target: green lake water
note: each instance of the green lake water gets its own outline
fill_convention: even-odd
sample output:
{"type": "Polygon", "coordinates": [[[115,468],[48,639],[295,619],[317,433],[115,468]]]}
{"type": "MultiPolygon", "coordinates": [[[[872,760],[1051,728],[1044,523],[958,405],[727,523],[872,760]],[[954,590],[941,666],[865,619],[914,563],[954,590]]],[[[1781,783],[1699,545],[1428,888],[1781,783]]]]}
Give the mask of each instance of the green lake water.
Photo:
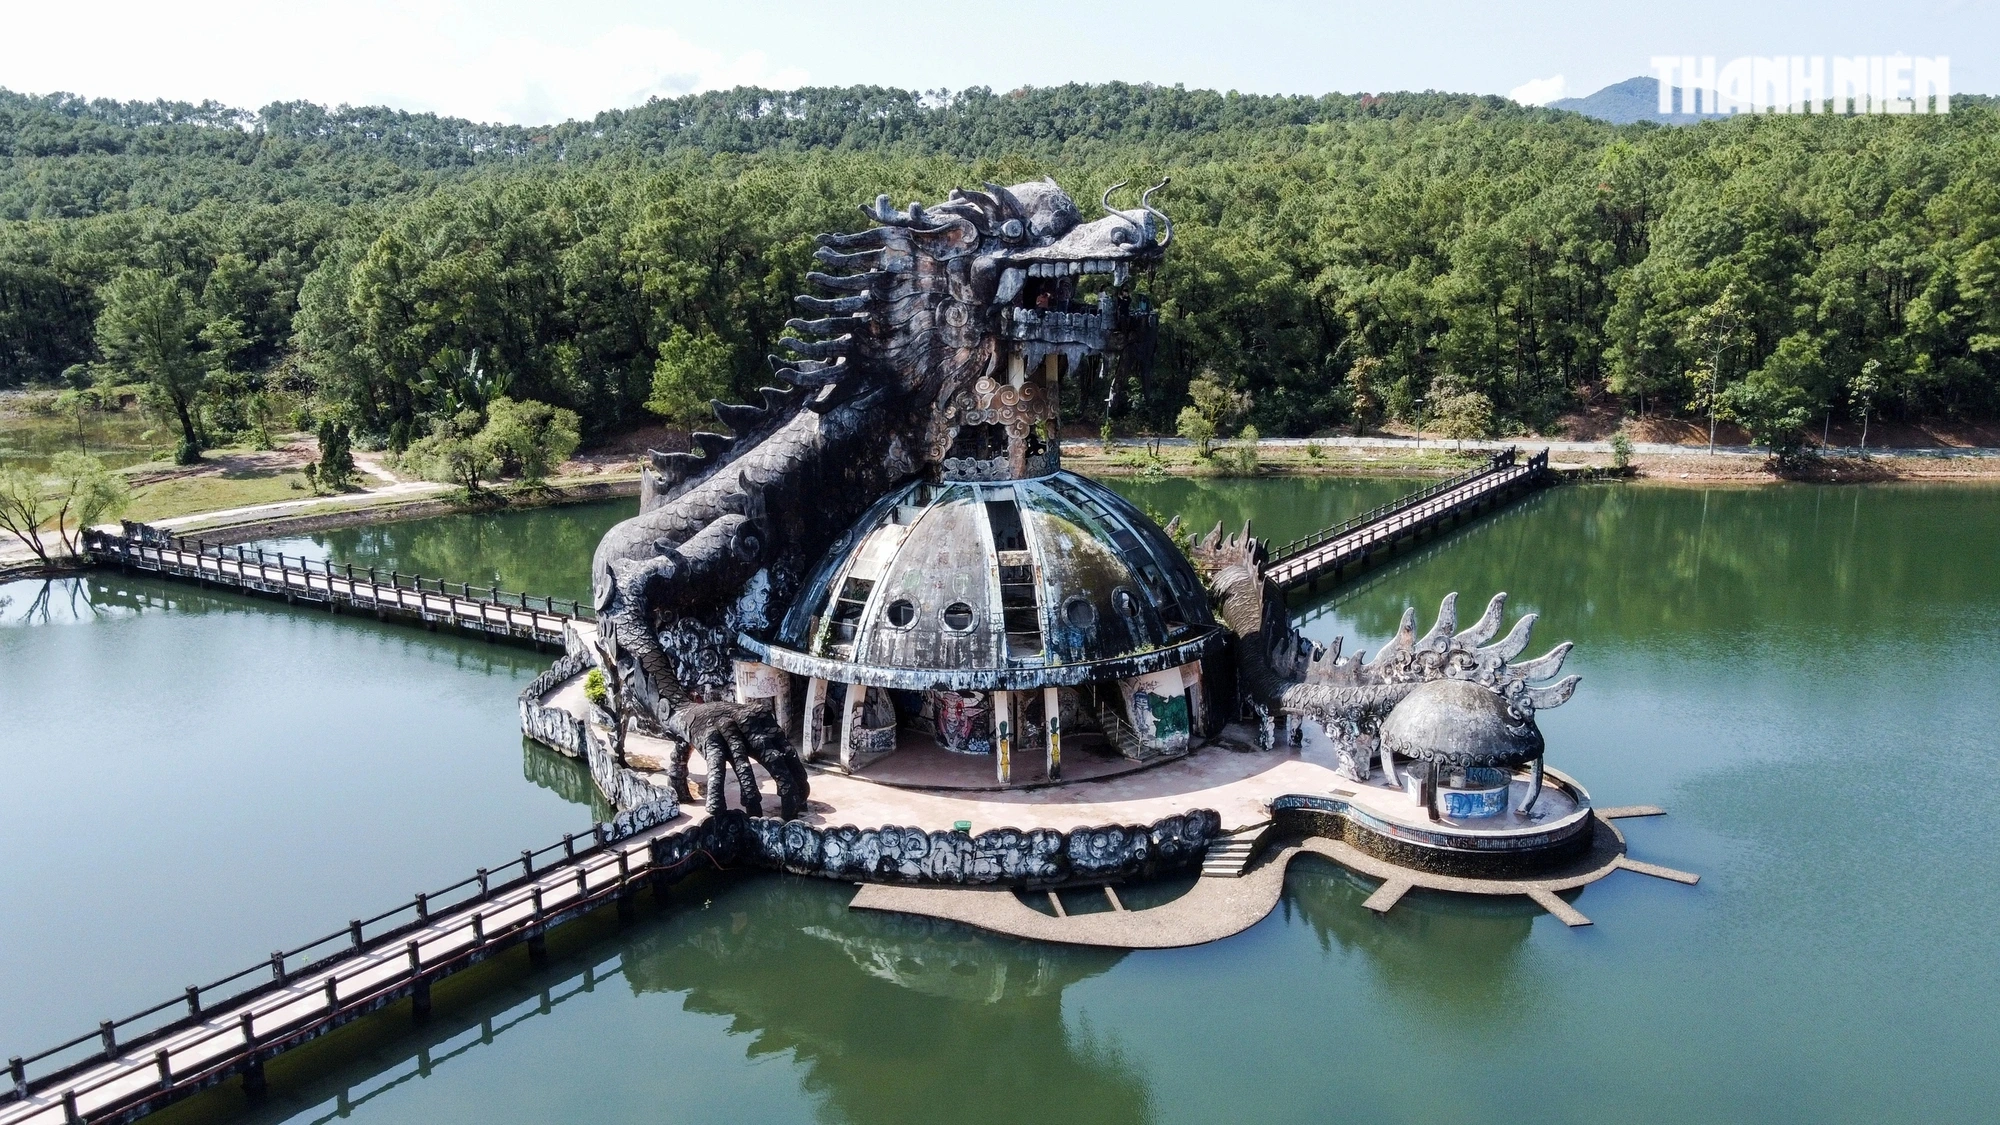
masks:
{"type": "MultiPolygon", "coordinates": [[[[1384,918],[1361,909],[1371,883],[1316,860],[1295,863],[1279,911],[1241,936],[1198,949],[1121,954],[1035,945],[919,921],[845,912],[846,886],[760,874],[704,877],[624,925],[599,917],[559,939],[541,970],[515,954],[441,989],[433,1021],[369,1020],[273,1067],[271,1095],[255,1107],[229,1087],[170,1110],[160,1121],[818,1120],[823,1121],[1980,1121],[2000,1102],[2000,840],[1992,791],[2000,769],[2000,488],[1897,486],[1712,489],[1564,486],[1418,548],[1351,586],[1294,601],[1309,634],[1374,651],[1413,602],[1427,627],[1442,594],[1460,590],[1468,620],[1495,589],[1541,617],[1534,652],[1571,638],[1584,684],[1570,705],[1541,715],[1554,763],[1608,804],[1660,803],[1670,816],[1622,822],[1636,857],[1702,873],[1694,889],[1620,872],[1574,898],[1597,925],[1573,931],[1530,905],[1415,893],[1384,918]]],[[[520,749],[511,698],[546,659],[526,651],[109,575],[63,584],[45,621],[29,603],[38,584],[0,587],[0,714],[7,715],[0,834],[14,860],[0,877],[0,1051],[12,1054],[299,939],[589,821],[572,773],[520,749]]],[[[589,546],[630,503],[386,525],[287,542],[297,552],[566,597],[583,594],[589,546]]],[[[1118,482],[1151,509],[1285,539],[1392,497],[1407,481],[1118,482]]]]}
{"type": "Polygon", "coordinates": [[[162,423],[147,419],[139,410],[86,412],[80,430],[73,416],[31,414],[21,410],[18,400],[0,396],[0,463],[45,470],[57,454],[68,451],[82,451],[98,458],[112,469],[164,458],[172,453],[178,431],[171,422],[162,423]]]}

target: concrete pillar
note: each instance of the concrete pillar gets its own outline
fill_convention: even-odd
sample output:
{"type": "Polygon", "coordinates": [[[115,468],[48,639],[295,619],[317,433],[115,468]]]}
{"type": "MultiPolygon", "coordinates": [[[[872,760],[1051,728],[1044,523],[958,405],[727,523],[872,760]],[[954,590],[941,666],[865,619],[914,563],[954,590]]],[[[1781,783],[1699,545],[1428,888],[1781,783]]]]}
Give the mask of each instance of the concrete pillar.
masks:
{"type": "Polygon", "coordinates": [[[1011,757],[1013,730],[1011,707],[1011,693],[1007,691],[995,691],[993,695],[993,718],[995,738],[997,780],[1003,785],[1011,782],[1011,757]]]}
{"type": "Polygon", "coordinates": [[[811,678],[808,682],[804,704],[804,713],[799,734],[802,757],[808,761],[816,759],[822,750],[824,719],[824,705],[829,682],[820,678],[811,678]]]}
{"type": "Polygon", "coordinates": [[[765,699],[770,699],[774,717],[781,730],[789,730],[791,722],[790,680],[787,674],[776,668],[759,662],[738,660],[733,663],[734,688],[737,702],[748,704],[765,699]]]}
{"type": "Polygon", "coordinates": [[[1060,379],[1060,355],[1052,352],[1044,358],[1044,388],[1049,396],[1049,424],[1050,442],[1052,447],[1059,445],[1061,392],[1060,379]]]}
{"type": "Polygon", "coordinates": [[[1044,688],[1043,699],[1047,753],[1047,777],[1051,780],[1059,780],[1061,775],[1060,735],[1061,731],[1059,688],[1052,686],[1044,688]]]}
{"type": "Polygon", "coordinates": [[[844,769],[852,770],[856,764],[853,746],[853,737],[858,715],[866,698],[867,686],[849,683],[845,687],[838,753],[838,760],[844,769]]]}

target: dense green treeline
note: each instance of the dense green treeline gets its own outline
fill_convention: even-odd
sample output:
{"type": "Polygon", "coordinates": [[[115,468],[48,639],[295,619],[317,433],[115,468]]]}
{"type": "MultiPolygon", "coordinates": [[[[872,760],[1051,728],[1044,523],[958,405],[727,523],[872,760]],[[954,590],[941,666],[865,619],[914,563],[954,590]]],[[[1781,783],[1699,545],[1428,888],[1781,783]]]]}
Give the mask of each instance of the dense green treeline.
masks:
{"type": "Polygon", "coordinates": [[[1683,128],[1621,127],[1489,99],[1448,96],[1265,98],[1118,85],[946,96],[883,90],[733,91],[662,102],[544,129],[486,126],[391,111],[274,106],[253,117],[212,105],[129,105],[1,94],[0,384],[81,378],[78,367],[147,379],[134,350],[106,353],[110,298],[176,311],[156,353],[196,373],[209,406],[277,380],[376,439],[399,445],[500,394],[576,409],[588,434],[708,397],[751,392],[804,283],[816,232],[862,225],[854,204],[877,193],[933,200],[955,185],[1051,174],[1086,202],[1113,181],[1174,179],[1160,200],[1177,224],[1176,250],[1144,285],[1163,315],[1155,371],[1135,397],[1133,425],[1168,429],[1203,371],[1249,400],[1242,417],[1266,434],[1301,434],[1393,417],[1507,432],[1549,428],[1587,397],[1615,392],[1632,411],[1731,416],[1777,447],[1794,446],[1827,416],[1990,417],[2000,405],[2000,140],[1993,108],[1973,101],[1942,117],[1756,117],[1683,128]]]}
{"type": "Polygon", "coordinates": [[[819,88],[785,91],[742,88],[668,99],[549,127],[491,125],[374,107],[330,109],[304,102],[275,103],[254,114],[213,103],[126,103],[61,94],[36,97],[0,90],[0,218],[70,218],[142,206],[185,211],[210,198],[262,204],[289,198],[343,204],[386,198],[494,165],[583,164],[700,154],[871,152],[974,159],[1008,152],[1073,161],[1112,147],[1141,146],[1156,158],[1224,153],[1267,144],[1273,134],[1328,122],[1370,118],[1415,121],[1476,110],[1534,120],[1556,116],[1495,98],[1430,93],[1371,96],[1276,97],[1114,83],[995,93],[985,89],[923,94],[879,87],[819,88]]]}

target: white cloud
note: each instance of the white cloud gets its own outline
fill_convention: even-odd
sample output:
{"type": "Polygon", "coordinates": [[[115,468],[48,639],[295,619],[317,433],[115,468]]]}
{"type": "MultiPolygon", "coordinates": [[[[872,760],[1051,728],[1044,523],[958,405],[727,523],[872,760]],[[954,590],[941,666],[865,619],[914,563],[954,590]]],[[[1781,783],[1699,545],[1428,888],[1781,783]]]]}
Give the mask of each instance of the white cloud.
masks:
{"type": "Polygon", "coordinates": [[[274,100],[304,99],[329,104],[385,104],[482,120],[540,124],[676,95],[747,84],[790,89],[808,80],[805,70],[775,64],[759,50],[732,56],[690,41],[668,26],[623,21],[587,38],[570,33],[573,23],[452,1],[307,0],[283,6],[224,0],[191,10],[174,5],[113,0],[91,6],[39,5],[9,17],[8,35],[0,36],[0,86],[35,94],[59,90],[131,100],[211,98],[252,109],[274,100]]]}
{"type": "Polygon", "coordinates": [[[1510,99],[1525,105],[1544,105],[1564,97],[1566,93],[1566,83],[1563,74],[1557,74],[1551,77],[1531,80],[1510,90],[1508,95],[1510,99]]]}
{"type": "Polygon", "coordinates": [[[790,88],[804,84],[808,74],[799,68],[774,68],[763,53],[755,50],[734,58],[687,42],[671,29],[623,25],[578,48],[553,45],[520,36],[496,41],[446,84],[438,84],[421,95],[433,103],[462,102],[485,107],[476,115],[529,124],[588,117],[603,109],[636,105],[654,96],[670,97],[742,85],[790,88]]]}

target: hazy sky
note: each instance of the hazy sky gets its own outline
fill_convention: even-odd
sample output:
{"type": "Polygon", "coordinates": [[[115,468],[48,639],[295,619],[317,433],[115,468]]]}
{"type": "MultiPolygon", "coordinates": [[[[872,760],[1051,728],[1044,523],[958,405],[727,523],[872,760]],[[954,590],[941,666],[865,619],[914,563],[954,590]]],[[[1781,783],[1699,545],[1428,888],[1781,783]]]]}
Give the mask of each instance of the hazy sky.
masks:
{"type": "Polygon", "coordinates": [[[1647,73],[1653,55],[1949,54],[1955,92],[2000,92],[2000,3],[1917,0],[1759,4],[1735,0],[1667,0],[1645,5],[1423,0],[1304,4],[1251,0],[1150,3],[872,3],[855,0],[791,4],[721,0],[692,3],[624,0],[458,3],[445,0],[250,3],[239,0],[110,0],[60,5],[12,0],[0,22],[0,86],[35,94],[59,90],[125,99],[214,99],[251,109],[279,99],[394,106],[490,120],[538,124],[665,96],[748,83],[772,86],[872,84],[920,89],[1041,85],[1116,79],[1268,93],[1372,92],[1431,88],[1549,99],[1647,73]]]}

